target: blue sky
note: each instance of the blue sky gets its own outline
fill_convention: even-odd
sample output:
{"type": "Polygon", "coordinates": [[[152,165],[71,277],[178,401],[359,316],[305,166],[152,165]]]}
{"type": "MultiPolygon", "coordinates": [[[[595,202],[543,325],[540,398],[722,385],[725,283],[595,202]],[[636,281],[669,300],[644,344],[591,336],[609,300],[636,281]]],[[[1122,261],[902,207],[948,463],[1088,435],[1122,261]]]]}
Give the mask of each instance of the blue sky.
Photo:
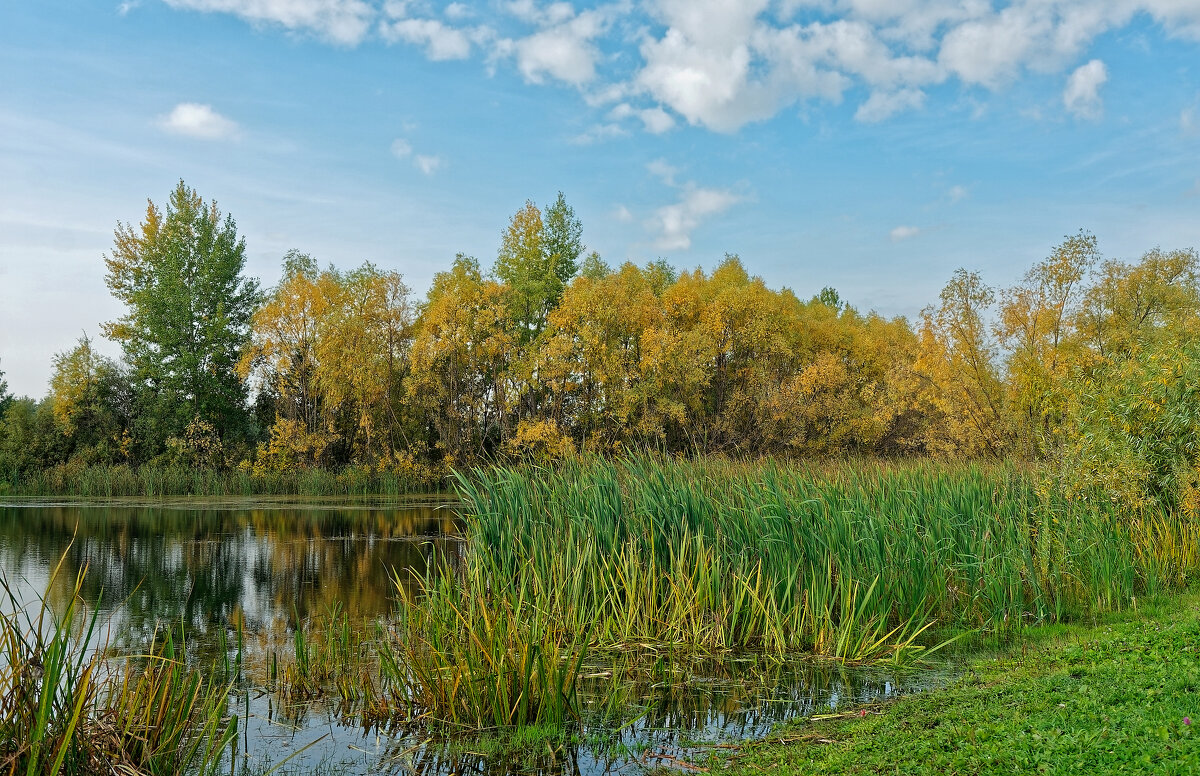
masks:
{"type": "Polygon", "coordinates": [[[274,283],[282,255],[294,247],[346,268],[366,260],[402,272],[419,295],[459,251],[491,263],[508,217],[528,198],[546,204],[561,189],[583,221],[585,242],[612,264],[663,257],[680,267],[711,267],[727,253],[739,253],[750,271],[807,297],[829,284],[859,308],[914,317],[959,265],[978,270],[997,287],[1010,284],[1069,232],[1092,230],[1106,257],[1132,259],[1149,249],[1200,246],[1200,0],[1028,0],[1008,4],[980,0],[619,0],[613,3],[459,2],[376,0],[14,0],[0,5],[0,365],[17,394],[45,394],[52,355],[121,313],[105,289],[103,259],[117,221],[140,221],[147,197],[161,203],[180,177],[234,216],[247,240],[250,274],[274,283]]]}

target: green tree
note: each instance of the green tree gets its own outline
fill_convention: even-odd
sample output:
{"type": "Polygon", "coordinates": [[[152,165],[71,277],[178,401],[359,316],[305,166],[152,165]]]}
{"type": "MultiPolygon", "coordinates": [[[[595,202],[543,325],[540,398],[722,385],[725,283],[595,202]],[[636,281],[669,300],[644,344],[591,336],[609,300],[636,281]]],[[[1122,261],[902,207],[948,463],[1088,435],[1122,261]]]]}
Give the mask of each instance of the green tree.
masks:
{"type": "Polygon", "coordinates": [[[2,419],[11,405],[14,399],[13,395],[9,391],[4,371],[0,368],[0,419],[2,419]]]}
{"type": "Polygon", "coordinates": [[[127,315],[105,326],[105,334],[122,344],[136,390],[139,440],[151,455],[162,450],[168,437],[179,437],[193,421],[210,424],[223,439],[241,437],[248,431],[249,417],[246,408],[246,388],[236,369],[242,348],[247,344],[250,318],[259,300],[258,282],[244,277],[245,241],[237,235],[235,222],[180,181],[163,210],[149,201],[144,222],[136,227],[119,222],[111,255],[105,257],[107,268],[106,282],[114,296],[126,305],[127,315]]]}
{"type": "Polygon", "coordinates": [[[73,349],[54,355],[49,404],[58,423],[69,442],[70,457],[80,456],[89,462],[115,462],[124,459],[123,441],[128,422],[127,381],[119,366],[113,361],[96,352],[85,333],[73,349]]]}
{"type": "MultiPolygon", "coordinates": [[[[580,257],[583,251],[582,226],[560,191],[556,202],[544,213],[531,201],[514,214],[503,236],[493,274],[508,288],[510,313],[524,344],[534,340],[545,329],[549,314],[558,304],[568,283],[580,270],[580,257]]],[[[596,269],[594,261],[588,269],[596,269]]]]}
{"type": "Polygon", "coordinates": [[[558,281],[558,297],[580,269],[579,259],[584,249],[582,238],[582,224],[576,217],[573,209],[566,203],[564,194],[560,191],[554,204],[546,210],[544,224],[545,236],[544,243],[550,269],[558,281]]]}

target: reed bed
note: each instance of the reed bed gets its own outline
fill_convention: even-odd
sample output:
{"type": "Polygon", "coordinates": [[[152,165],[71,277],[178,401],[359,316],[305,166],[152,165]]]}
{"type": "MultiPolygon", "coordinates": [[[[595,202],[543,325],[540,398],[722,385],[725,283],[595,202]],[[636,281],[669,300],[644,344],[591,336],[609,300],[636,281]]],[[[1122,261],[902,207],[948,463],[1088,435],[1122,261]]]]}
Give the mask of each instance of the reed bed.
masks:
{"type": "Polygon", "coordinates": [[[170,633],[152,643],[145,653],[120,660],[106,658],[104,645],[97,643],[97,615],[85,613],[80,595],[86,569],[79,572],[58,614],[48,602],[62,567],[61,559],[35,612],[22,612],[15,593],[1,576],[0,583],[12,613],[0,618],[0,771],[31,776],[118,774],[154,776],[185,774],[204,776],[223,770],[222,758],[237,729],[237,718],[226,714],[232,684],[209,680],[200,671],[187,666],[170,633]]]}
{"type": "Polygon", "coordinates": [[[478,588],[473,594],[536,602],[540,614],[566,633],[589,633],[593,647],[662,643],[687,648],[804,651],[850,661],[916,657],[928,645],[931,632],[1014,629],[1023,623],[1061,620],[1130,605],[1137,596],[1179,586],[1199,569],[1200,525],[1166,515],[1149,522],[1127,520],[1115,512],[1039,496],[1031,475],[1007,465],[861,464],[812,468],[775,461],[683,460],[633,456],[622,460],[576,459],[549,469],[496,468],[457,475],[468,539],[462,584],[478,588]]]}
{"type": "Polygon", "coordinates": [[[283,473],[255,473],[239,469],[228,470],[147,465],[135,467],[124,465],[105,465],[83,466],[65,464],[0,480],[0,495],[35,497],[67,496],[88,498],[157,497],[188,495],[221,497],[283,495],[312,496],[391,496],[439,490],[445,486],[443,479],[377,470],[367,467],[348,467],[340,470],[304,469],[283,473]]]}

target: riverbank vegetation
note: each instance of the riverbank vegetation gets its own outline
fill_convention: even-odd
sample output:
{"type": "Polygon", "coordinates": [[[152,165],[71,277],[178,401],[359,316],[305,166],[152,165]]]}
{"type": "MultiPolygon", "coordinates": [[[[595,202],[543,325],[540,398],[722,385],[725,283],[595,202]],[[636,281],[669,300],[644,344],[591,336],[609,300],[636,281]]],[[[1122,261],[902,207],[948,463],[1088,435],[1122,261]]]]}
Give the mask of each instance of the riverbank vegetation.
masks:
{"type": "Polygon", "coordinates": [[[423,726],[442,732],[534,725],[558,729],[581,714],[575,695],[584,659],[608,655],[798,655],[845,663],[911,664],[927,659],[949,640],[965,634],[977,642],[1005,643],[1030,625],[1090,620],[1185,588],[1200,570],[1200,527],[1193,520],[1161,517],[1129,520],[1118,509],[1041,496],[1029,473],[1002,464],[949,467],[934,464],[798,466],[778,462],[680,461],[636,456],[615,461],[575,459],[552,469],[490,469],[459,476],[466,535],[463,552],[415,581],[395,578],[400,602],[396,620],[362,634],[343,617],[317,616],[268,670],[284,694],[332,693],[351,720],[383,725],[423,726]]]}
{"type": "Polygon", "coordinates": [[[57,355],[47,397],[15,400],[0,388],[0,480],[11,493],[151,492],[271,493],[290,488],[417,490],[446,481],[453,469],[488,463],[550,462],[575,453],[610,455],[638,449],[685,455],[966,458],[1039,462],[1056,475],[1056,486],[1077,497],[1195,512],[1200,502],[1195,406],[1200,376],[1200,260],[1195,250],[1151,250],[1135,261],[1103,260],[1094,236],[1081,232],[1066,238],[1012,287],[996,290],[971,271],[959,269],[917,320],[889,319],[855,308],[833,290],[771,289],[731,255],[710,272],[678,270],[664,262],[612,266],[584,247],[582,225],[561,194],[545,211],[529,202],[511,218],[492,266],[460,254],[419,299],[397,273],[370,265],[340,270],[294,250],[284,257],[281,280],[266,291],[243,274],[245,247],[232,220],[181,182],[163,209],[151,204],[141,224],[119,224],[106,280],[126,313],[102,330],[124,348],[120,363],[100,355],[88,337],[57,355]]]}

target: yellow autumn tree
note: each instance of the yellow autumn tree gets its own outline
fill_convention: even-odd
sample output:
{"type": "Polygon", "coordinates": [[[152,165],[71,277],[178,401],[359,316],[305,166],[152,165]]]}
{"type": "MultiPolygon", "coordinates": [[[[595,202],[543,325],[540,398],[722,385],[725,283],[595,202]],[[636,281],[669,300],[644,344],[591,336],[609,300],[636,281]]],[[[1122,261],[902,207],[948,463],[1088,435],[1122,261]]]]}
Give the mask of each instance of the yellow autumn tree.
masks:
{"type": "Polygon", "coordinates": [[[1004,388],[997,364],[997,346],[985,316],[995,300],[994,293],[977,274],[960,268],[939,294],[940,303],[922,310],[919,353],[914,368],[922,382],[923,397],[931,413],[936,413],[926,439],[926,447],[932,453],[968,456],[1001,456],[1011,447],[1011,437],[1004,396],[1004,388]]]}

